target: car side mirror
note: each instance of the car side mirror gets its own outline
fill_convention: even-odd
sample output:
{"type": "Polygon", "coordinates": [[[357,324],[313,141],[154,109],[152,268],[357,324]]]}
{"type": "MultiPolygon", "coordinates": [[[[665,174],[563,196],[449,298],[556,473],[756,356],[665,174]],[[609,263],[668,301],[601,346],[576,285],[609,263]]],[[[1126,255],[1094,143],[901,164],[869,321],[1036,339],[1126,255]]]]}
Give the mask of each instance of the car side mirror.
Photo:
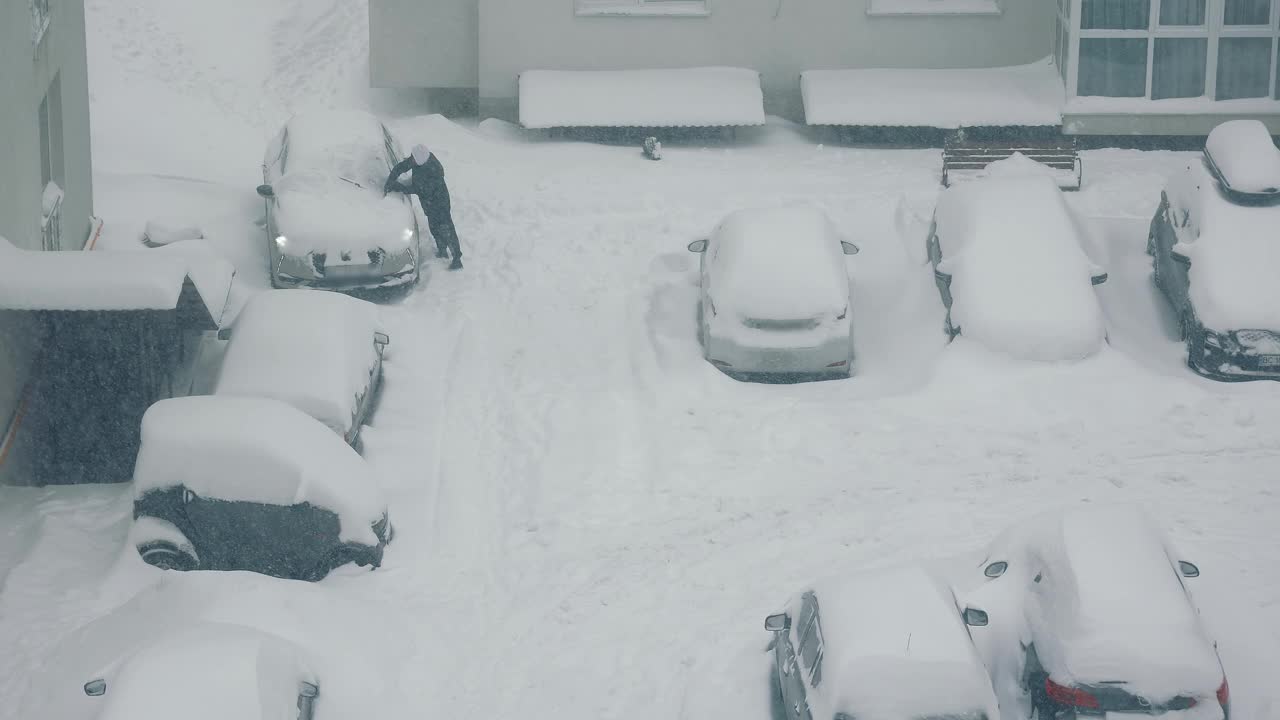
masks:
{"type": "Polygon", "coordinates": [[[319,692],[318,686],[310,682],[302,681],[299,685],[297,703],[298,711],[298,720],[313,720],[314,716],[314,708],[319,692]]]}
{"type": "Polygon", "coordinates": [[[790,617],[785,613],[780,613],[771,615],[765,618],[765,630],[772,632],[781,632],[790,629],[790,617]]]}
{"type": "Polygon", "coordinates": [[[97,679],[87,682],[83,687],[84,692],[87,696],[96,697],[104,695],[106,691],[106,682],[102,679],[97,679]]]}
{"type": "Polygon", "coordinates": [[[1009,564],[1005,561],[999,561],[987,565],[984,571],[984,575],[989,578],[997,578],[1002,576],[1007,570],[1009,564]]]}
{"type": "Polygon", "coordinates": [[[962,614],[965,624],[969,626],[978,627],[988,626],[989,621],[988,614],[984,611],[976,608],[966,607],[962,614]]]}
{"type": "Polygon", "coordinates": [[[274,197],[274,191],[271,185],[267,184],[261,184],[256,189],[257,194],[264,198],[269,199],[274,197]]]}
{"type": "Polygon", "coordinates": [[[1107,281],[1108,277],[1107,273],[1103,272],[1103,273],[1093,275],[1091,278],[1091,284],[1095,286],[1103,284],[1107,281]]]}
{"type": "Polygon", "coordinates": [[[1191,578],[1199,577],[1200,571],[1196,565],[1190,562],[1181,560],[1177,562],[1179,571],[1184,577],[1191,578]]]}
{"type": "Polygon", "coordinates": [[[217,331],[217,339],[221,341],[228,341],[231,337],[231,328],[222,328],[217,331]]]}
{"type": "Polygon", "coordinates": [[[860,250],[858,246],[846,241],[841,241],[842,250],[845,255],[854,255],[858,254],[860,250]]]}
{"type": "Polygon", "coordinates": [[[382,346],[389,345],[390,341],[389,337],[386,333],[380,332],[374,332],[374,343],[382,346]]]}
{"type": "Polygon", "coordinates": [[[690,252],[697,253],[702,253],[706,251],[709,243],[707,239],[699,239],[688,244],[687,248],[690,252]]]}

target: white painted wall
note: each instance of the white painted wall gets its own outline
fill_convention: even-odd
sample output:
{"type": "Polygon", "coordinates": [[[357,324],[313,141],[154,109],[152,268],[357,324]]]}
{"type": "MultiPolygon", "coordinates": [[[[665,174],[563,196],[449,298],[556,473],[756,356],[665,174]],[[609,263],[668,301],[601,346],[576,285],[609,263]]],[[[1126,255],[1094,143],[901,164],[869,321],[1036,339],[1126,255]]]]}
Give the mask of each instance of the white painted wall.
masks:
{"type": "Polygon", "coordinates": [[[423,88],[478,88],[478,0],[369,0],[371,84],[376,87],[423,88]]]}

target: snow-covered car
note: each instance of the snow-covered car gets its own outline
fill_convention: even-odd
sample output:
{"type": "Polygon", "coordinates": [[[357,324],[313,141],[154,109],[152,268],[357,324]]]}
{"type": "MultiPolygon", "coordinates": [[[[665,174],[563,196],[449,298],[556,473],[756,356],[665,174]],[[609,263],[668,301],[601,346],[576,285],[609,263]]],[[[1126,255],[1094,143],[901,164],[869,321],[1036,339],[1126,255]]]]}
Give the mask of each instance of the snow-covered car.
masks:
{"type": "Polygon", "coordinates": [[[1006,533],[990,547],[978,570],[985,576],[978,592],[989,596],[992,591],[1014,599],[1026,619],[1016,646],[995,650],[1014,660],[1007,665],[1021,669],[1020,681],[1037,720],[1073,720],[1080,716],[1155,715],[1166,720],[1220,720],[1229,716],[1229,687],[1213,641],[1206,632],[1183,580],[1200,576],[1197,566],[1180,558],[1168,540],[1140,509],[1120,506],[1079,509],[1046,515],[1006,533]]]}
{"type": "Polygon", "coordinates": [[[1151,223],[1147,251],[1153,257],[1153,281],[1171,304],[1187,349],[1187,363],[1192,370],[1207,377],[1222,380],[1280,379],[1280,242],[1280,154],[1263,125],[1256,121],[1230,121],[1216,127],[1209,136],[1203,161],[1193,161],[1172,176],[1162,194],[1160,205],[1151,223]]]}
{"type": "Polygon", "coordinates": [[[995,350],[1031,360],[1067,360],[1084,358],[1098,351],[1107,338],[1104,317],[1094,286],[1106,281],[1101,247],[1091,230],[1068,205],[1061,189],[1051,177],[1039,174],[1014,175],[1002,174],[961,183],[942,192],[927,239],[927,251],[946,312],[944,331],[952,338],[961,333],[995,350]]]}
{"type": "Polygon", "coordinates": [[[329,427],[353,447],[359,448],[359,437],[381,385],[383,355],[390,338],[380,330],[377,306],[364,300],[336,293],[271,290],[254,295],[244,306],[233,325],[218,334],[228,340],[214,395],[275,398],[297,408],[329,427]]]}
{"type": "Polygon", "coordinates": [[[84,684],[83,691],[98,704],[92,717],[98,720],[141,720],[145,718],[179,718],[195,720],[312,720],[320,691],[319,681],[304,652],[298,646],[277,636],[243,626],[223,623],[201,622],[176,633],[165,636],[130,655],[116,660],[99,675],[84,684]]]}
{"type": "Polygon", "coordinates": [[[981,626],[989,622],[985,612],[974,608],[960,609],[953,593],[922,567],[908,567],[862,574],[814,587],[792,598],[784,612],[766,617],[765,628],[773,633],[774,675],[786,720],[999,720],[999,707],[987,672],[971,641],[967,625],[981,626]]]}
{"type": "Polygon", "coordinates": [[[688,250],[700,254],[700,297],[697,311],[699,332],[706,360],[732,374],[820,374],[846,376],[852,373],[854,357],[848,271],[843,256],[857,253],[859,248],[844,239],[824,211],[808,208],[742,209],[727,216],[709,237],[689,243],[688,250]]]}
{"type": "Polygon", "coordinates": [[[263,165],[264,184],[257,191],[266,201],[266,238],[273,287],[313,287],[338,290],[400,286],[416,282],[419,276],[419,227],[408,195],[384,192],[384,185],[394,164],[402,157],[397,141],[377,118],[363,111],[337,110],[294,115],[268,146],[263,165]]]}
{"type": "Polygon", "coordinates": [[[319,421],[278,400],[252,397],[194,396],[158,401],[147,410],[142,420],[142,441],[134,472],[134,524],[129,538],[145,562],[167,570],[245,570],[281,578],[320,580],[332,569],[349,562],[378,568],[392,532],[385,503],[363,458],[319,421]]]}

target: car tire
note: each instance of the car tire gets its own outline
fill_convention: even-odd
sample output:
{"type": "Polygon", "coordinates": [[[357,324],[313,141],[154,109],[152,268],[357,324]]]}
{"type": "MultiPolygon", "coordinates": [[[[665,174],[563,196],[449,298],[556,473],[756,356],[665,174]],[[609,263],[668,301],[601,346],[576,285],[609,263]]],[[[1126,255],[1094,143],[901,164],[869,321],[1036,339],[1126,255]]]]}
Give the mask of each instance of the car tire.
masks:
{"type": "Polygon", "coordinates": [[[180,547],[168,541],[158,540],[140,544],[137,549],[142,560],[148,564],[163,570],[191,571],[198,568],[199,560],[188,550],[180,547]]]}

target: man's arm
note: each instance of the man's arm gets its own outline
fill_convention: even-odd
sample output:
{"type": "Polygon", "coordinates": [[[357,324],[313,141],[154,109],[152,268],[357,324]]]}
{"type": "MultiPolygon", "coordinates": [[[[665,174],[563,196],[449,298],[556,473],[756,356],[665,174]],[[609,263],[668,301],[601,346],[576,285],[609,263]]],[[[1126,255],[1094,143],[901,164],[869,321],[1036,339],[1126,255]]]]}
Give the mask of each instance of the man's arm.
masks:
{"type": "Polygon", "coordinates": [[[398,182],[398,178],[413,167],[412,157],[407,157],[396,164],[392,169],[384,186],[384,190],[389,192],[394,189],[402,191],[398,182]]]}

